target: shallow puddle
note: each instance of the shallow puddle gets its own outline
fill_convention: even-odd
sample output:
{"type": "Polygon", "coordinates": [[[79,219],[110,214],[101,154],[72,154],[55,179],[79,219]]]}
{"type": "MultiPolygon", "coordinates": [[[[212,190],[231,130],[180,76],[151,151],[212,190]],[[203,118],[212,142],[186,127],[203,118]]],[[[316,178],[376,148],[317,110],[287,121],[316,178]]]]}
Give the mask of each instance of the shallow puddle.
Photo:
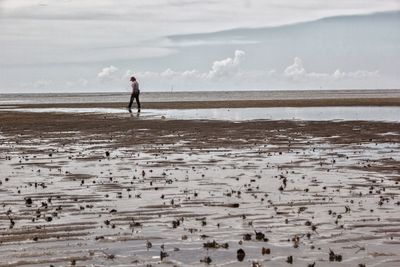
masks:
{"type": "MultiPolygon", "coordinates": [[[[219,120],[238,121],[261,120],[292,120],[315,121],[373,121],[400,122],[400,107],[304,107],[300,108],[290,107],[278,107],[276,108],[234,108],[228,109],[224,108],[212,109],[169,109],[163,110],[153,109],[143,110],[139,114],[134,109],[131,116],[148,119],[152,119],[157,118],[191,120],[219,120]]],[[[5,108],[0,110],[1,111],[38,112],[73,113],[121,114],[130,115],[126,109],[110,108],[30,108],[32,109],[16,108],[13,109],[5,108]]]]}

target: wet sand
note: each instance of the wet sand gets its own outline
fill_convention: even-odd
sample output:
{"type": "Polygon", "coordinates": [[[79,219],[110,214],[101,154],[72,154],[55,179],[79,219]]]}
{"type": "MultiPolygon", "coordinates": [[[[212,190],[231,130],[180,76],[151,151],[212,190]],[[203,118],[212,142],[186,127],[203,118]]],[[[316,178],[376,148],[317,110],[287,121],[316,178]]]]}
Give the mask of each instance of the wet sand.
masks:
{"type": "MultiPolygon", "coordinates": [[[[161,119],[143,120],[135,116],[104,114],[68,114],[0,112],[0,266],[58,266],[63,265],[130,266],[314,266],[394,266],[400,265],[400,200],[399,196],[400,168],[400,123],[392,123],[357,121],[338,122],[252,121],[244,122],[165,120],[161,119]]],[[[186,107],[187,103],[169,103],[159,107],[186,107]]],[[[226,106],[233,103],[220,103],[226,106]]]]}

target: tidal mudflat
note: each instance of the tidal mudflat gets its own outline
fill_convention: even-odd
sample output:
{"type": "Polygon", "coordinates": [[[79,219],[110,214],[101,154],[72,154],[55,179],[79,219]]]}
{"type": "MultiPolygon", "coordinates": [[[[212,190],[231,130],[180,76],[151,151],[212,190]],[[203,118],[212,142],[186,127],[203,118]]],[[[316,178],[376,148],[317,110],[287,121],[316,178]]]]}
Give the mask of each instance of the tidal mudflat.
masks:
{"type": "Polygon", "coordinates": [[[242,122],[150,119],[112,114],[68,114],[3,111],[0,115],[0,266],[63,266],[67,265],[88,266],[381,266],[400,266],[400,124],[393,122],[339,121],[246,121],[242,122]]]}

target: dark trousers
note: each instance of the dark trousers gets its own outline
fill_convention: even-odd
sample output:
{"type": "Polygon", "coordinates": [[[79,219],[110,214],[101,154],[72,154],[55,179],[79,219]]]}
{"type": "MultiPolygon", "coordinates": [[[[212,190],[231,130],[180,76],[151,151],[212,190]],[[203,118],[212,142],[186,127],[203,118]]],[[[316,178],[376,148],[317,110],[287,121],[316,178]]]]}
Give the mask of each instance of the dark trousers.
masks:
{"type": "Polygon", "coordinates": [[[141,107],[139,99],[139,94],[132,94],[130,100],[128,108],[131,109],[133,102],[134,99],[136,98],[137,107],[140,112],[141,107]]]}

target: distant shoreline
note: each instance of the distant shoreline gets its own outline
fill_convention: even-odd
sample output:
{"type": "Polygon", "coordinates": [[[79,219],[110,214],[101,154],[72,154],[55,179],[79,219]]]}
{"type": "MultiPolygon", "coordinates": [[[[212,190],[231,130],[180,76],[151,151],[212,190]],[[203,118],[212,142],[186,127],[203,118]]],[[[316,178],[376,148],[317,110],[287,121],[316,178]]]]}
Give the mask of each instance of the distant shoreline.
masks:
{"type": "MultiPolygon", "coordinates": [[[[257,108],[280,107],[322,107],[345,106],[400,106],[400,97],[398,98],[355,98],[333,99],[296,99],[274,100],[236,100],[214,101],[183,101],[153,102],[142,102],[143,108],[156,109],[194,109],[217,108],[257,108]]],[[[127,102],[99,102],[97,103],[70,103],[48,104],[20,104],[12,105],[18,108],[120,108],[126,106],[127,102]]]]}
{"type": "MultiPolygon", "coordinates": [[[[359,94],[366,93],[400,93],[400,88],[373,89],[353,88],[347,89],[270,89],[262,89],[240,90],[199,90],[187,91],[183,90],[165,91],[149,91],[143,90],[142,94],[143,93],[148,94],[190,94],[213,93],[218,94],[235,93],[239,93],[241,92],[246,94],[250,93],[303,93],[301,92],[310,93],[322,94],[339,93],[355,93],[359,94]]],[[[29,92],[17,93],[4,92],[0,92],[0,96],[35,95],[102,95],[112,95],[129,94],[129,91],[94,91],[92,92],[37,92],[33,93],[29,92]]]]}

